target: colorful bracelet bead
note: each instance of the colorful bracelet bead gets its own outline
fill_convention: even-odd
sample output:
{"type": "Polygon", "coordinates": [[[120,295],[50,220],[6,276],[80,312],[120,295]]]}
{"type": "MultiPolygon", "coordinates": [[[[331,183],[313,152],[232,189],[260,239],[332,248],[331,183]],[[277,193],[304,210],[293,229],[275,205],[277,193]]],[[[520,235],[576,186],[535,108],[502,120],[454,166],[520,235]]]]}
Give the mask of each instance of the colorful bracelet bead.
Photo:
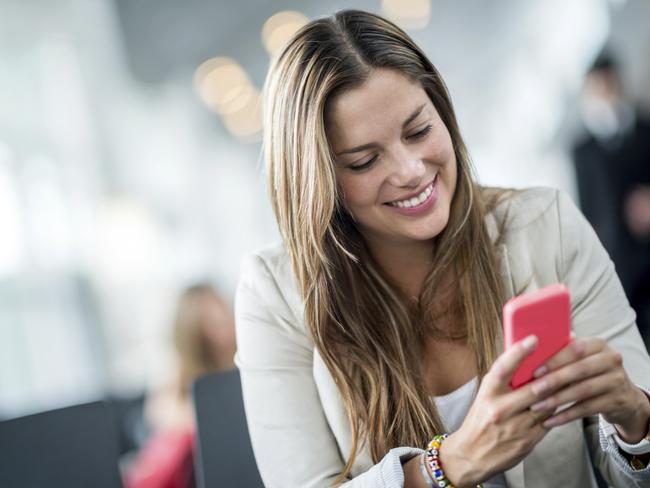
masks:
{"type": "MultiPolygon", "coordinates": [[[[430,474],[436,486],[440,488],[455,488],[446,476],[440,462],[439,455],[439,449],[443,441],[450,436],[447,434],[435,435],[429,443],[427,447],[426,453],[428,465],[430,469],[430,474]]],[[[480,483],[476,488],[483,488],[480,483]]]]}

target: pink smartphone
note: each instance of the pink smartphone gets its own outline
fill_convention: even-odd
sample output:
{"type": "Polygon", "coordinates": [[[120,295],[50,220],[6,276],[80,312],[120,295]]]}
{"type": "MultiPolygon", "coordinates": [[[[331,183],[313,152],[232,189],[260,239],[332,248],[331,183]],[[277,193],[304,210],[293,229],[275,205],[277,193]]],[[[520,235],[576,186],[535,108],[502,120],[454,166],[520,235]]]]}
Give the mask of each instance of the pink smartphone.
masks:
{"type": "Polygon", "coordinates": [[[530,335],[536,335],[539,341],[535,351],[525,359],[514,374],[510,384],[514,389],[525,384],[533,379],[533,372],[549,358],[569,343],[571,315],[570,296],[568,288],[562,284],[554,284],[532,292],[522,294],[509,300],[503,308],[504,350],[530,335]]]}

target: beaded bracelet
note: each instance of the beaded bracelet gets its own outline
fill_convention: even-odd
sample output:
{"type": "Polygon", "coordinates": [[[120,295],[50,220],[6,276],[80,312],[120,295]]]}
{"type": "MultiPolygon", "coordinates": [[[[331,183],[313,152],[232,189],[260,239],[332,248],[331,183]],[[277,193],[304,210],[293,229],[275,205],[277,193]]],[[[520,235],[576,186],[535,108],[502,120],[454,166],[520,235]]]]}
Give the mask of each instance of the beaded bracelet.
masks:
{"type": "MultiPolygon", "coordinates": [[[[429,475],[431,478],[439,488],[455,488],[446,476],[442,468],[439,457],[439,448],[443,441],[449,437],[447,433],[434,436],[432,440],[428,444],[426,453],[428,465],[430,469],[429,475]]],[[[476,488],[483,488],[480,483],[476,488]]]]}

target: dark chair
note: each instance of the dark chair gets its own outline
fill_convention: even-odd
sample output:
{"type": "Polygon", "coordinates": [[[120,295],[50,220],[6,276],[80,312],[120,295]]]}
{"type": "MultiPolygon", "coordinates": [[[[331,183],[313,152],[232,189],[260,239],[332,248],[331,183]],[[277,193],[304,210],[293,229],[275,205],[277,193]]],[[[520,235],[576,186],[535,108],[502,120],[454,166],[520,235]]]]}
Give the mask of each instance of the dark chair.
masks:
{"type": "Polygon", "coordinates": [[[108,488],[118,488],[122,486],[118,465],[118,453],[116,429],[111,413],[104,402],[94,402],[45,412],[0,422],[0,486],[4,488],[81,487],[108,488]]]}
{"type": "Polygon", "coordinates": [[[115,420],[118,433],[118,447],[120,456],[134,453],[140,450],[151,435],[151,429],[145,417],[145,393],[143,392],[131,396],[123,395],[112,395],[106,398],[107,403],[115,420]]]}
{"type": "Polygon", "coordinates": [[[197,451],[195,457],[197,488],[215,488],[220,487],[239,488],[264,488],[259,474],[250,442],[243,404],[239,372],[235,369],[227,372],[213,373],[200,378],[193,384],[193,393],[197,425],[197,451]]]}

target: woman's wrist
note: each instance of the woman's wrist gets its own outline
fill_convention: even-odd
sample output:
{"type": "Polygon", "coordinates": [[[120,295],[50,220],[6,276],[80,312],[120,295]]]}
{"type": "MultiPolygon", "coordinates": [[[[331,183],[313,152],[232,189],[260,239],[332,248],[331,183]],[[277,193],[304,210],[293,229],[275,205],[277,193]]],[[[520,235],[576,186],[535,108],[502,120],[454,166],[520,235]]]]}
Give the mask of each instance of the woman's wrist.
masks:
{"type": "Polygon", "coordinates": [[[614,424],[619,437],[626,443],[631,444],[636,444],[649,434],[650,422],[650,399],[642,390],[635,388],[639,401],[638,406],[630,416],[623,422],[614,424]]]}
{"type": "Polygon", "coordinates": [[[440,462],[444,468],[445,474],[453,485],[457,488],[475,488],[480,481],[480,475],[476,469],[476,464],[460,453],[467,452],[457,448],[456,443],[457,437],[452,434],[446,440],[439,448],[439,452],[440,462]]]}

